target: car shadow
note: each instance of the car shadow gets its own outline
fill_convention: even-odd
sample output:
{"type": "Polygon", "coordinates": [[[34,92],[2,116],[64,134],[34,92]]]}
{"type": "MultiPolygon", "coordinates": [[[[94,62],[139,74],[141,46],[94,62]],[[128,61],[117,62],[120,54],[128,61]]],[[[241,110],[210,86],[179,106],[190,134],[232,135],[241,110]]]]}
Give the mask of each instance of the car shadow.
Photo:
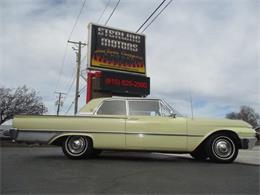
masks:
{"type": "MultiPolygon", "coordinates": [[[[106,161],[113,162],[153,162],[174,163],[188,163],[207,164],[211,164],[226,165],[228,164],[210,162],[209,160],[199,160],[193,159],[193,158],[186,155],[170,154],[159,153],[139,152],[132,152],[110,151],[105,151],[98,155],[98,156],[87,159],[80,160],[80,161],[97,162],[102,162],[106,161]]],[[[41,154],[31,157],[35,159],[47,160],[76,161],[74,160],[69,159],[61,153],[59,154],[55,153],[57,154],[41,154]]],[[[242,165],[259,166],[259,165],[251,163],[234,161],[232,164],[242,165]]]]}
{"type": "MultiPolygon", "coordinates": [[[[202,161],[196,160],[190,157],[177,155],[168,155],[160,153],[139,152],[131,152],[105,151],[98,155],[98,156],[87,159],[80,160],[80,161],[99,162],[109,161],[110,162],[114,161],[117,162],[155,162],[174,163],[209,163],[209,161],[202,161]]],[[[76,161],[74,160],[68,159],[67,157],[62,154],[45,154],[47,155],[40,154],[42,155],[33,156],[38,159],[53,160],[57,160],[76,161]]]]}

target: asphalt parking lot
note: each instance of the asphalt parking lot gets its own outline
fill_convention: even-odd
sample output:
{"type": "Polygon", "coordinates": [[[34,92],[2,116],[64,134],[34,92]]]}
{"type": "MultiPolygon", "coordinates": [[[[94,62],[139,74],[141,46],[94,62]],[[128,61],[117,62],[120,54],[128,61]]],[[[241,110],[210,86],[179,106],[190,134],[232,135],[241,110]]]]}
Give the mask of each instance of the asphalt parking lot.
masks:
{"type": "Polygon", "coordinates": [[[177,156],[152,153],[148,153],[106,152],[96,159],[75,161],[65,158],[59,148],[45,147],[1,147],[1,194],[98,194],[102,193],[111,194],[164,194],[196,193],[203,194],[259,194],[259,181],[260,165],[236,162],[231,164],[220,164],[205,162],[198,162],[187,156],[177,156]]]}

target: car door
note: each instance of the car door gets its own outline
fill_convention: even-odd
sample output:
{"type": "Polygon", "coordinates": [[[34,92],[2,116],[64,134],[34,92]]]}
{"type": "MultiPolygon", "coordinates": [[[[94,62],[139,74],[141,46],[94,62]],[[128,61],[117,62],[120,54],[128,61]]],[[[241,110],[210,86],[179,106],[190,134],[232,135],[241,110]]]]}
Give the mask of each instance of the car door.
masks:
{"type": "Polygon", "coordinates": [[[182,117],[171,117],[163,115],[161,102],[158,100],[128,100],[128,117],[126,121],[126,147],[130,149],[137,149],[165,151],[185,151],[187,144],[187,136],[186,119],[182,117]]]}
{"type": "Polygon", "coordinates": [[[95,146],[99,148],[118,149],[125,149],[125,133],[126,111],[126,104],[125,100],[105,100],[98,109],[96,113],[96,120],[93,119],[88,121],[93,123],[93,127],[96,129],[93,129],[97,132],[95,135],[95,146]]]}

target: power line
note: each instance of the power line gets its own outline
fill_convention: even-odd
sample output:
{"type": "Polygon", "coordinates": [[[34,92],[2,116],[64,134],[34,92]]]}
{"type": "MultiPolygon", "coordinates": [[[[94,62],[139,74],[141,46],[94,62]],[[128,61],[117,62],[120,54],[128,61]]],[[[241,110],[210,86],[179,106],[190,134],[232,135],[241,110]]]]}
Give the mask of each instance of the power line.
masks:
{"type": "Polygon", "coordinates": [[[115,6],[107,20],[104,25],[106,26],[110,19],[114,13],[120,2],[120,0],[118,0],[115,6]]]}
{"type": "MultiPolygon", "coordinates": [[[[72,101],[69,107],[68,107],[66,112],[64,113],[67,114],[69,112],[72,107],[74,103],[74,101],[72,101]]],[[[83,87],[79,90],[79,95],[80,95],[84,92],[84,88],[85,89],[87,85],[83,85],[85,86],[83,87]]],[[[64,99],[64,101],[65,101],[65,100],[64,99]]]]}
{"type": "Polygon", "coordinates": [[[81,66],[83,63],[86,59],[87,58],[87,54],[85,54],[82,59],[81,62],[81,66]]]}
{"type": "Polygon", "coordinates": [[[55,90],[54,90],[55,92],[58,87],[60,80],[61,75],[63,71],[63,68],[65,63],[66,55],[67,55],[68,43],[66,43],[65,51],[63,56],[62,61],[60,68],[58,79],[55,86],[55,90]]]}
{"type": "Polygon", "coordinates": [[[138,29],[136,32],[137,34],[139,31],[148,21],[156,12],[164,3],[166,0],[163,0],[159,5],[158,7],[157,5],[157,7],[152,13],[145,21],[138,29]]]}
{"type": "Polygon", "coordinates": [[[142,31],[141,33],[143,33],[156,19],[169,5],[173,0],[170,0],[162,9],[153,19],[142,31]]]}
{"type": "Polygon", "coordinates": [[[57,117],[59,115],[60,109],[63,105],[62,96],[63,95],[65,95],[65,93],[60,92],[56,92],[54,93],[59,94],[58,99],[55,103],[57,106],[57,117]]]}
{"type": "MultiPolygon", "coordinates": [[[[72,81],[71,85],[70,85],[69,89],[66,94],[67,94],[64,98],[63,103],[64,105],[67,99],[68,95],[69,94],[76,79],[76,76],[72,81]]],[[[62,112],[64,107],[62,107],[60,111],[61,112],[62,112]]]]}
{"type": "Polygon", "coordinates": [[[80,16],[82,12],[87,0],[84,0],[84,1],[81,7],[78,15],[77,16],[74,24],[70,34],[69,35],[68,40],[70,40],[73,32],[74,31],[80,16]]]}
{"type": "MultiPolygon", "coordinates": [[[[68,42],[66,42],[66,44],[65,51],[63,56],[62,61],[60,68],[58,79],[58,80],[55,86],[55,90],[54,90],[55,92],[58,87],[60,80],[61,75],[63,71],[64,66],[66,57],[67,56],[68,42]]],[[[76,18],[75,22],[70,33],[68,37],[68,41],[71,38],[72,34],[74,31],[80,16],[82,12],[87,0],[84,0],[84,1],[80,9],[79,13],[76,18]]]]}
{"type": "Polygon", "coordinates": [[[87,86],[88,85],[84,85],[84,87],[82,87],[79,91],[80,96],[84,91],[83,91],[87,86]]]}
{"type": "MultiPolygon", "coordinates": [[[[75,74],[77,73],[73,72],[71,81],[67,91],[66,94],[69,94],[71,90],[76,79],[76,75],[75,74]]],[[[83,61],[86,59],[87,55],[85,55],[82,59],[81,64],[82,66],[83,61]]],[[[64,105],[67,99],[68,95],[66,97],[65,95],[64,101],[64,105]]],[[[82,92],[81,91],[85,88],[81,88],[83,89],[80,89],[79,94],[81,95],[82,92]]],[[[61,110],[62,111],[64,107],[62,107],[61,110]]],[[[74,101],[73,102],[74,104],[74,101]]]]}
{"type": "Polygon", "coordinates": [[[74,101],[72,101],[72,102],[65,113],[66,114],[69,112],[72,107],[74,103],[74,101]]]}
{"type": "Polygon", "coordinates": [[[111,1],[112,0],[108,0],[103,11],[102,12],[97,21],[97,23],[99,23],[105,12],[109,5],[111,1]]]}

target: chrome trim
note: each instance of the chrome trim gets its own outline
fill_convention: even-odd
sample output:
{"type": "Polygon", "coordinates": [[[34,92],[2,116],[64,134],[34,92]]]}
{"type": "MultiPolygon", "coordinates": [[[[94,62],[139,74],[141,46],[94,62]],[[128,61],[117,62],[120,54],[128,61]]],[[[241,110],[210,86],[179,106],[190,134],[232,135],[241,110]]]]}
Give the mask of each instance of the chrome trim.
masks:
{"type": "Polygon", "coordinates": [[[19,133],[22,132],[42,133],[47,133],[51,132],[56,133],[81,133],[88,134],[86,133],[97,134],[117,134],[134,135],[139,135],[139,134],[155,136],[179,136],[196,137],[204,137],[204,135],[194,134],[181,134],[163,133],[145,132],[139,131],[141,132],[132,132],[114,131],[93,131],[75,130],[59,130],[43,129],[39,129],[37,130],[20,130],[19,133]]]}
{"type": "Polygon", "coordinates": [[[244,138],[240,139],[241,147],[240,149],[252,149],[255,145],[256,141],[257,143],[257,138],[255,137],[247,137],[249,138],[244,138]]]}
{"type": "Polygon", "coordinates": [[[105,101],[125,101],[126,105],[126,116],[129,116],[129,101],[157,101],[159,105],[160,109],[160,115],[162,118],[161,112],[161,108],[160,103],[161,103],[167,107],[168,109],[172,111],[178,115],[182,116],[179,112],[172,108],[166,101],[162,99],[158,99],[154,98],[155,99],[149,98],[142,98],[126,97],[113,97],[111,98],[106,98],[97,106],[93,112],[93,115],[98,116],[103,116],[97,114],[98,111],[105,101]]]}
{"type": "Polygon", "coordinates": [[[18,135],[17,136],[16,141],[27,142],[32,142],[47,143],[53,138],[58,135],[57,132],[41,131],[42,132],[34,131],[18,131],[18,135]]]}
{"type": "Polygon", "coordinates": [[[253,138],[247,138],[248,142],[248,149],[252,149],[255,145],[257,141],[257,138],[255,137],[253,138]]]}

